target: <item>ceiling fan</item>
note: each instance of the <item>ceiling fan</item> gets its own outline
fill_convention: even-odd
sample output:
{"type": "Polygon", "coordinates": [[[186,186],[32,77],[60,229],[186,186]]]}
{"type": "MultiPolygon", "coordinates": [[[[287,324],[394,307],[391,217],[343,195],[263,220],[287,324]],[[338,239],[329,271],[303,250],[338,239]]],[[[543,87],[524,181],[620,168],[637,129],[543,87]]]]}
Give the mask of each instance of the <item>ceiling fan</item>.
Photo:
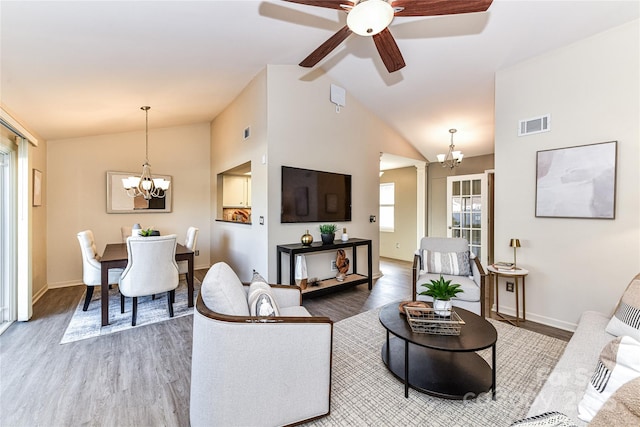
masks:
{"type": "Polygon", "coordinates": [[[283,0],[289,2],[346,11],[347,15],[347,24],[304,59],[299,65],[303,67],[313,67],[353,33],[363,36],[372,36],[377,49],[385,66],[390,73],[401,69],[406,65],[402,55],[388,27],[395,16],[408,17],[443,15],[479,12],[486,11],[494,0],[352,0],[283,0]]]}

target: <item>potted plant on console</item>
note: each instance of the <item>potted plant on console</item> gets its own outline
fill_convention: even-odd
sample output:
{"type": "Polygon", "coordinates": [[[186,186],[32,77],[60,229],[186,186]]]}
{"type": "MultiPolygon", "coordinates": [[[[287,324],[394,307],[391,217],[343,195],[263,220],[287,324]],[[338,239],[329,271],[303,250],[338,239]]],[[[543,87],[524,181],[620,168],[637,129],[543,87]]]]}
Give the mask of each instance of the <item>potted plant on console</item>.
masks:
{"type": "Polygon", "coordinates": [[[335,237],[335,233],[338,228],[336,224],[320,224],[319,227],[321,233],[321,237],[323,244],[333,244],[335,237]]]}
{"type": "Polygon", "coordinates": [[[450,316],[452,307],[451,299],[464,290],[460,289],[461,284],[451,284],[451,280],[445,280],[441,274],[439,280],[431,280],[431,283],[427,283],[420,285],[427,289],[419,294],[422,295],[431,296],[433,299],[433,306],[435,314],[446,317],[450,316]]]}

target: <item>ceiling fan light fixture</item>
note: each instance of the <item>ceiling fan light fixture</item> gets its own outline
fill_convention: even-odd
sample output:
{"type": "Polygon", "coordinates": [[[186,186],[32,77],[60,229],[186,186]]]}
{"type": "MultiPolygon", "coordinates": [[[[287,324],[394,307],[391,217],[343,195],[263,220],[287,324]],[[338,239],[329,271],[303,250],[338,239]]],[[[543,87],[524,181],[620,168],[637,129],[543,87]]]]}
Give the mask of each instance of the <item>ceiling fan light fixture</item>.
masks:
{"type": "Polygon", "coordinates": [[[355,33],[362,36],[372,36],[377,34],[384,30],[390,24],[394,17],[394,9],[386,0],[360,0],[351,10],[347,16],[347,26],[355,33]]]}

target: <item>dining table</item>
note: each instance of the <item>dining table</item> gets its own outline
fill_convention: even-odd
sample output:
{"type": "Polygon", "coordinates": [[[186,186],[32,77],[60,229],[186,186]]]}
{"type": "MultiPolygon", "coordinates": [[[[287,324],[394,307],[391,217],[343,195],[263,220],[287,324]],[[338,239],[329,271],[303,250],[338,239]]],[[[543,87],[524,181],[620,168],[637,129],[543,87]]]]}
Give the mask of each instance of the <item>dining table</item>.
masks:
{"type": "MultiPolygon", "coordinates": [[[[102,256],[100,260],[101,264],[101,306],[102,326],[107,326],[109,323],[109,286],[108,273],[109,269],[118,268],[126,268],[128,261],[127,243],[111,243],[106,245],[102,256]]],[[[194,291],[194,251],[189,249],[183,245],[178,243],[176,246],[175,261],[187,261],[188,265],[187,279],[188,295],[188,307],[193,307],[194,291]]]]}

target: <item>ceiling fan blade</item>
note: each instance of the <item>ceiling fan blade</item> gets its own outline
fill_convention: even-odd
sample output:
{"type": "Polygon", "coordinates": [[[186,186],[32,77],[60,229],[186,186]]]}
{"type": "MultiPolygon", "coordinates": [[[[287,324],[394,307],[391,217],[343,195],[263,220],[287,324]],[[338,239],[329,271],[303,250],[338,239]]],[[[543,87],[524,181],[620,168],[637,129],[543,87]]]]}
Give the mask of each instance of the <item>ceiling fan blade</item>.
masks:
{"type": "Polygon", "coordinates": [[[353,1],[345,0],[282,0],[284,1],[301,4],[307,5],[327,8],[341,10],[345,9],[340,5],[348,5],[353,6],[353,1]]]}
{"type": "Polygon", "coordinates": [[[303,67],[313,67],[347,38],[353,32],[346,26],[345,26],[321,45],[302,61],[299,65],[303,67]]]}
{"type": "Polygon", "coordinates": [[[391,73],[401,69],[406,66],[402,55],[391,33],[387,27],[383,31],[373,36],[374,41],[381,58],[387,69],[391,73]]]}
{"type": "Polygon", "coordinates": [[[486,11],[492,3],[492,0],[472,0],[468,1],[450,0],[396,0],[391,4],[395,8],[402,8],[404,9],[396,12],[394,16],[428,16],[467,13],[486,11]]]}

